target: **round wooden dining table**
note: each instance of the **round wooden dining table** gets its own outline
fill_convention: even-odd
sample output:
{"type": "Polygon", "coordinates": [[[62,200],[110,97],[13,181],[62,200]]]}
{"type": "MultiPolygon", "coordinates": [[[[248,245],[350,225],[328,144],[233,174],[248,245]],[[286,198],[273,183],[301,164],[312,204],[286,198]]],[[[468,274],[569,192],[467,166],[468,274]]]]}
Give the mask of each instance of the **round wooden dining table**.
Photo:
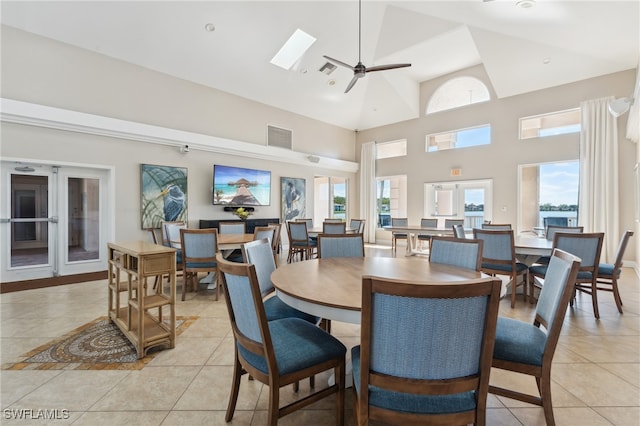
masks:
{"type": "Polygon", "coordinates": [[[359,324],[361,320],[362,276],[374,276],[403,281],[409,281],[433,284],[461,284],[481,278],[492,279],[480,272],[453,266],[431,263],[425,258],[408,257],[394,258],[368,257],[339,257],[335,258],[314,259],[282,265],[272,273],[271,279],[279,298],[294,308],[322,318],[344,322],[359,324]]]}

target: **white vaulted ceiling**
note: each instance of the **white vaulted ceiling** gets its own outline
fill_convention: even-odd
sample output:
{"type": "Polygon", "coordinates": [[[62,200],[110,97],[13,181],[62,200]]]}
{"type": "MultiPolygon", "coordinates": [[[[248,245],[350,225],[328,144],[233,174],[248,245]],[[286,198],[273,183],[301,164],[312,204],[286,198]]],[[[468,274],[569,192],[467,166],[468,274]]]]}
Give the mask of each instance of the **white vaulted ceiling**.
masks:
{"type": "Polygon", "coordinates": [[[362,0],[362,62],[367,66],[403,62],[413,63],[410,68],[370,73],[347,94],[343,93],[353,74],[340,66],[330,76],[317,71],[325,63],[324,54],[354,65],[358,57],[358,4],[357,0],[317,1],[139,1],[74,1],[64,2],[2,1],[1,23],[177,77],[350,129],[364,129],[419,117],[419,83],[478,64],[483,64],[498,98],[515,95],[637,67],[640,50],[640,1],[568,1],[538,0],[534,7],[527,9],[516,6],[515,0],[473,1],[390,1],[362,0]],[[318,39],[290,72],[274,66],[269,61],[298,27],[318,39]],[[215,32],[205,31],[206,23],[215,24],[215,32]]]}

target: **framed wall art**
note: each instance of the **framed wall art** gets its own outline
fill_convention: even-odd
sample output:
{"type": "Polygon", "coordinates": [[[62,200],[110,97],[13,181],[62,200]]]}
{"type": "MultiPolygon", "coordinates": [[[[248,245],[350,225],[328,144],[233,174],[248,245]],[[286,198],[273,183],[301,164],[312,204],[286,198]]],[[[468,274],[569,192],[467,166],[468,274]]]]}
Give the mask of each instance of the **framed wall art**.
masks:
{"type": "Polygon", "coordinates": [[[304,218],[306,214],[306,180],[302,178],[296,178],[282,177],[281,180],[282,219],[283,223],[300,218],[304,218]]]}
{"type": "Polygon", "coordinates": [[[162,221],[187,221],[187,168],[142,164],[141,169],[141,225],[143,229],[150,228],[159,228],[162,221]]]}

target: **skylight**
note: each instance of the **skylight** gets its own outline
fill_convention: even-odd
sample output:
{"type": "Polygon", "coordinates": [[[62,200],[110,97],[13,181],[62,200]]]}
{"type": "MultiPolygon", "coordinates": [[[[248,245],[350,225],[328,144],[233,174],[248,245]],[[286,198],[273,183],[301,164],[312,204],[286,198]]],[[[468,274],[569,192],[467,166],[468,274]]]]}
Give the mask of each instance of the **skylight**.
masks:
{"type": "Polygon", "coordinates": [[[297,29],[270,62],[275,65],[287,70],[290,70],[300,59],[309,48],[317,39],[301,30],[297,29]]]}

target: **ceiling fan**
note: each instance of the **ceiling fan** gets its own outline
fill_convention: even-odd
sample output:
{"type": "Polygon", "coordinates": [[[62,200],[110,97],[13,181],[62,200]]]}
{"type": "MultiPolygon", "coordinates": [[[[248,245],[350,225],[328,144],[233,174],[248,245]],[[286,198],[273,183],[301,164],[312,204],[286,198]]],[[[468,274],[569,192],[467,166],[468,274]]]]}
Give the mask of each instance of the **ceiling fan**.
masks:
{"type": "Polygon", "coordinates": [[[359,29],[358,52],[358,61],[357,65],[353,66],[325,55],[323,57],[336,64],[350,69],[354,72],[354,76],[346,88],[345,93],[348,93],[358,80],[366,75],[366,73],[371,72],[387,70],[399,68],[410,67],[411,63],[395,64],[381,65],[369,67],[368,68],[363,65],[361,61],[361,39],[362,35],[361,30],[361,0],[359,0],[359,29]]]}

